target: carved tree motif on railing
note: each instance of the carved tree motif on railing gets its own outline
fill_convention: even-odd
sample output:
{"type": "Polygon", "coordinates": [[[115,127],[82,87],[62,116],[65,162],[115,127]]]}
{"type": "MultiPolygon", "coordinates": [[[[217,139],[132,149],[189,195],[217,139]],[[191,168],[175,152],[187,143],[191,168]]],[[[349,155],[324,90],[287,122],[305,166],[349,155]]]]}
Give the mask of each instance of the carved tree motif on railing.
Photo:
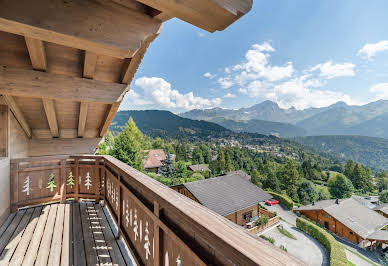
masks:
{"type": "Polygon", "coordinates": [[[27,176],[24,182],[24,184],[22,192],[25,192],[28,197],[30,194],[30,176],[27,176]]]}
{"type": "Polygon", "coordinates": [[[85,186],[87,187],[88,191],[92,185],[91,176],[90,178],[90,174],[91,173],[87,172],[85,180],[85,186]]]}
{"type": "Polygon", "coordinates": [[[73,188],[74,184],[75,185],[74,181],[74,177],[72,171],[70,171],[67,181],[67,186],[70,186],[70,188],[73,188]]]}
{"type": "Polygon", "coordinates": [[[55,187],[56,187],[55,181],[55,177],[54,173],[51,173],[49,177],[49,181],[48,181],[46,189],[47,188],[51,191],[49,192],[53,192],[55,187]]]}

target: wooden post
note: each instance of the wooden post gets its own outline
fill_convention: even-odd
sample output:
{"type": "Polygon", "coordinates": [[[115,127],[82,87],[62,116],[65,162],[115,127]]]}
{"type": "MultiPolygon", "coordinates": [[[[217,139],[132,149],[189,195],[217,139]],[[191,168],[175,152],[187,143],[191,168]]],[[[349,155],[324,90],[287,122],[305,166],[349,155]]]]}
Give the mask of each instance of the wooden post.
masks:
{"type": "Polygon", "coordinates": [[[19,163],[11,163],[10,179],[11,207],[11,212],[16,212],[18,208],[18,204],[17,206],[18,200],[18,194],[19,190],[18,185],[18,179],[19,163]]]}
{"type": "Polygon", "coordinates": [[[99,201],[100,197],[100,191],[101,181],[99,167],[99,160],[97,157],[95,160],[95,168],[94,172],[96,185],[95,188],[95,195],[99,197],[95,200],[99,201]]]}
{"type": "Polygon", "coordinates": [[[76,179],[75,188],[75,193],[74,198],[75,202],[78,202],[79,196],[79,163],[78,159],[75,159],[75,181],[76,179]]]}
{"type": "Polygon", "coordinates": [[[117,239],[119,239],[121,231],[121,223],[122,207],[121,190],[121,176],[119,170],[118,173],[118,213],[117,222],[118,227],[117,234],[117,239]]]}
{"type": "Polygon", "coordinates": [[[8,112],[9,114],[9,109],[7,105],[0,105],[0,157],[7,157],[8,155],[8,145],[9,117],[8,112]]]}
{"type": "MultiPolygon", "coordinates": [[[[160,231],[158,223],[157,224],[155,220],[154,223],[154,264],[155,266],[159,266],[160,264],[160,231]]],[[[159,205],[160,204],[155,201],[154,202],[154,212],[155,216],[159,218],[160,212],[159,205]]]]}
{"type": "Polygon", "coordinates": [[[63,205],[66,201],[66,183],[67,179],[66,174],[66,160],[64,159],[65,160],[61,160],[60,165],[61,163],[61,186],[60,190],[61,198],[61,202],[63,205]]]}

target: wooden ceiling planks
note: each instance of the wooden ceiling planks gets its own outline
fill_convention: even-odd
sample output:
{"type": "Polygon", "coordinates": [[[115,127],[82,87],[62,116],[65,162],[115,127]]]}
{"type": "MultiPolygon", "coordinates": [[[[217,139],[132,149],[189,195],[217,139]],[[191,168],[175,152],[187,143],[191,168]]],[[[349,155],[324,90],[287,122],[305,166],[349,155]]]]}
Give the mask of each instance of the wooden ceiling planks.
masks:
{"type": "Polygon", "coordinates": [[[2,0],[0,4],[0,86],[0,94],[4,94],[12,105],[11,109],[29,137],[50,138],[102,137],[107,130],[128,88],[125,84],[130,84],[150,43],[160,34],[162,22],[175,16],[210,31],[221,30],[249,10],[253,1],[249,0],[114,0],[85,1],[81,0],[64,1],[60,0],[2,0]]]}
{"type": "Polygon", "coordinates": [[[172,17],[176,17],[180,19],[210,32],[214,32],[218,30],[223,30],[250,10],[252,5],[252,0],[183,0],[179,1],[173,0],[137,0],[137,1],[149,6],[166,14],[172,17]]]}
{"type": "Polygon", "coordinates": [[[32,69],[32,66],[24,37],[6,32],[0,31],[0,65],[6,65],[10,67],[25,69],[32,69]]]}
{"type": "Polygon", "coordinates": [[[143,13],[116,4],[110,1],[91,1],[75,0],[71,1],[53,0],[5,0],[0,2],[0,30],[9,32],[67,46],[100,54],[121,58],[131,57],[133,53],[139,49],[142,41],[159,30],[161,22],[143,13]]]}

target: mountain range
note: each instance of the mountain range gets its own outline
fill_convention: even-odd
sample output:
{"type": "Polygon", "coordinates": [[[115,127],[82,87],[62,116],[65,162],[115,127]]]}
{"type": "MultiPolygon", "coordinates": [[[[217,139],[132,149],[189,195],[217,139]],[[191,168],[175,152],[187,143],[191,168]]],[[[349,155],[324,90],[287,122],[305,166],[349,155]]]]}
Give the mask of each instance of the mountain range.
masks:
{"type": "Polygon", "coordinates": [[[286,109],[280,107],[277,103],[270,101],[265,101],[247,108],[241,108],[237,110],[219,108],[205,109],[201,110],[197,109],[180,114],[180,116],[196,120],[202,120],[215,122],[231,130],[277,135],[282,137],[320,135],[359,135],[388,138],[388,100],[379,100],[365,105],[357,106],[352,106],[340,101],[327,107],[319,108],[311,108],[300,110],[293,107],[286,109]]]}
{"type": "MultiPolygon", "coordinates": [[[[134,120],[140,130],[145,134],[151,137],[161,137],[165,139],[171,139],[191,141],[213,141],[220,139],[238,140],[242,144],[269,145],[277,145],[283,149],[288,146],[292,151],[300,151],[311,154],[317,151],[321,156],[330,158],[341,161],[352,159],[375,169],[388,169],[388,139],[367,137],[363,136],[326,136],[298,137],[285,139],[270,135],[275,131],[278,131],[298,134],[298,127],[290,124],[275,122],[270,122],[263,120],[243,120],[239,122],[229,119],[214,119],[219,123],[226,126],[232,130],[227,129],[220,125],[213,122],[194,120],[178,116],[168,111],[152,110],[144,111],[119,111],[116,115],[109,129],[115,133],[120,132],[125,126],[130,117],[134,120]],[[265,125],[271,128],[271,132],[265,131],[264,135],[256,133],[245,133],[248,131],[256,131],[261,125],[265,125]],[[246,125],[246,130],[241,130],[240,125],[246,125]],[[295,131],[287,131],[291,129],[295,131]]],[[[385,117],[378,116],[370,122],[362,123],[361,128],[385,117]]],[[[371,130],[377,130],[371,126],[371,130]]]]}

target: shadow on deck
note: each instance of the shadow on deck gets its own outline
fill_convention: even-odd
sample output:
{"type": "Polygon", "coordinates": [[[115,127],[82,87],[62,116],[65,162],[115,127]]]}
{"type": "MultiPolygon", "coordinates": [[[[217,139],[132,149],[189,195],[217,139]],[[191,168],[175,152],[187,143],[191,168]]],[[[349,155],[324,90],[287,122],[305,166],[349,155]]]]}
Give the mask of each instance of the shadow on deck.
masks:
{"type": "Polygon", "coordinates": [[[0,265],[123,265],[136,265],[125,243],[120,239],[116,240],[117,228],[108,210],[99,204],[88,202],[74,203],[70,201],[65,204],[54,204],[25,209],[12,213],[0,228],[0,265]]]}

